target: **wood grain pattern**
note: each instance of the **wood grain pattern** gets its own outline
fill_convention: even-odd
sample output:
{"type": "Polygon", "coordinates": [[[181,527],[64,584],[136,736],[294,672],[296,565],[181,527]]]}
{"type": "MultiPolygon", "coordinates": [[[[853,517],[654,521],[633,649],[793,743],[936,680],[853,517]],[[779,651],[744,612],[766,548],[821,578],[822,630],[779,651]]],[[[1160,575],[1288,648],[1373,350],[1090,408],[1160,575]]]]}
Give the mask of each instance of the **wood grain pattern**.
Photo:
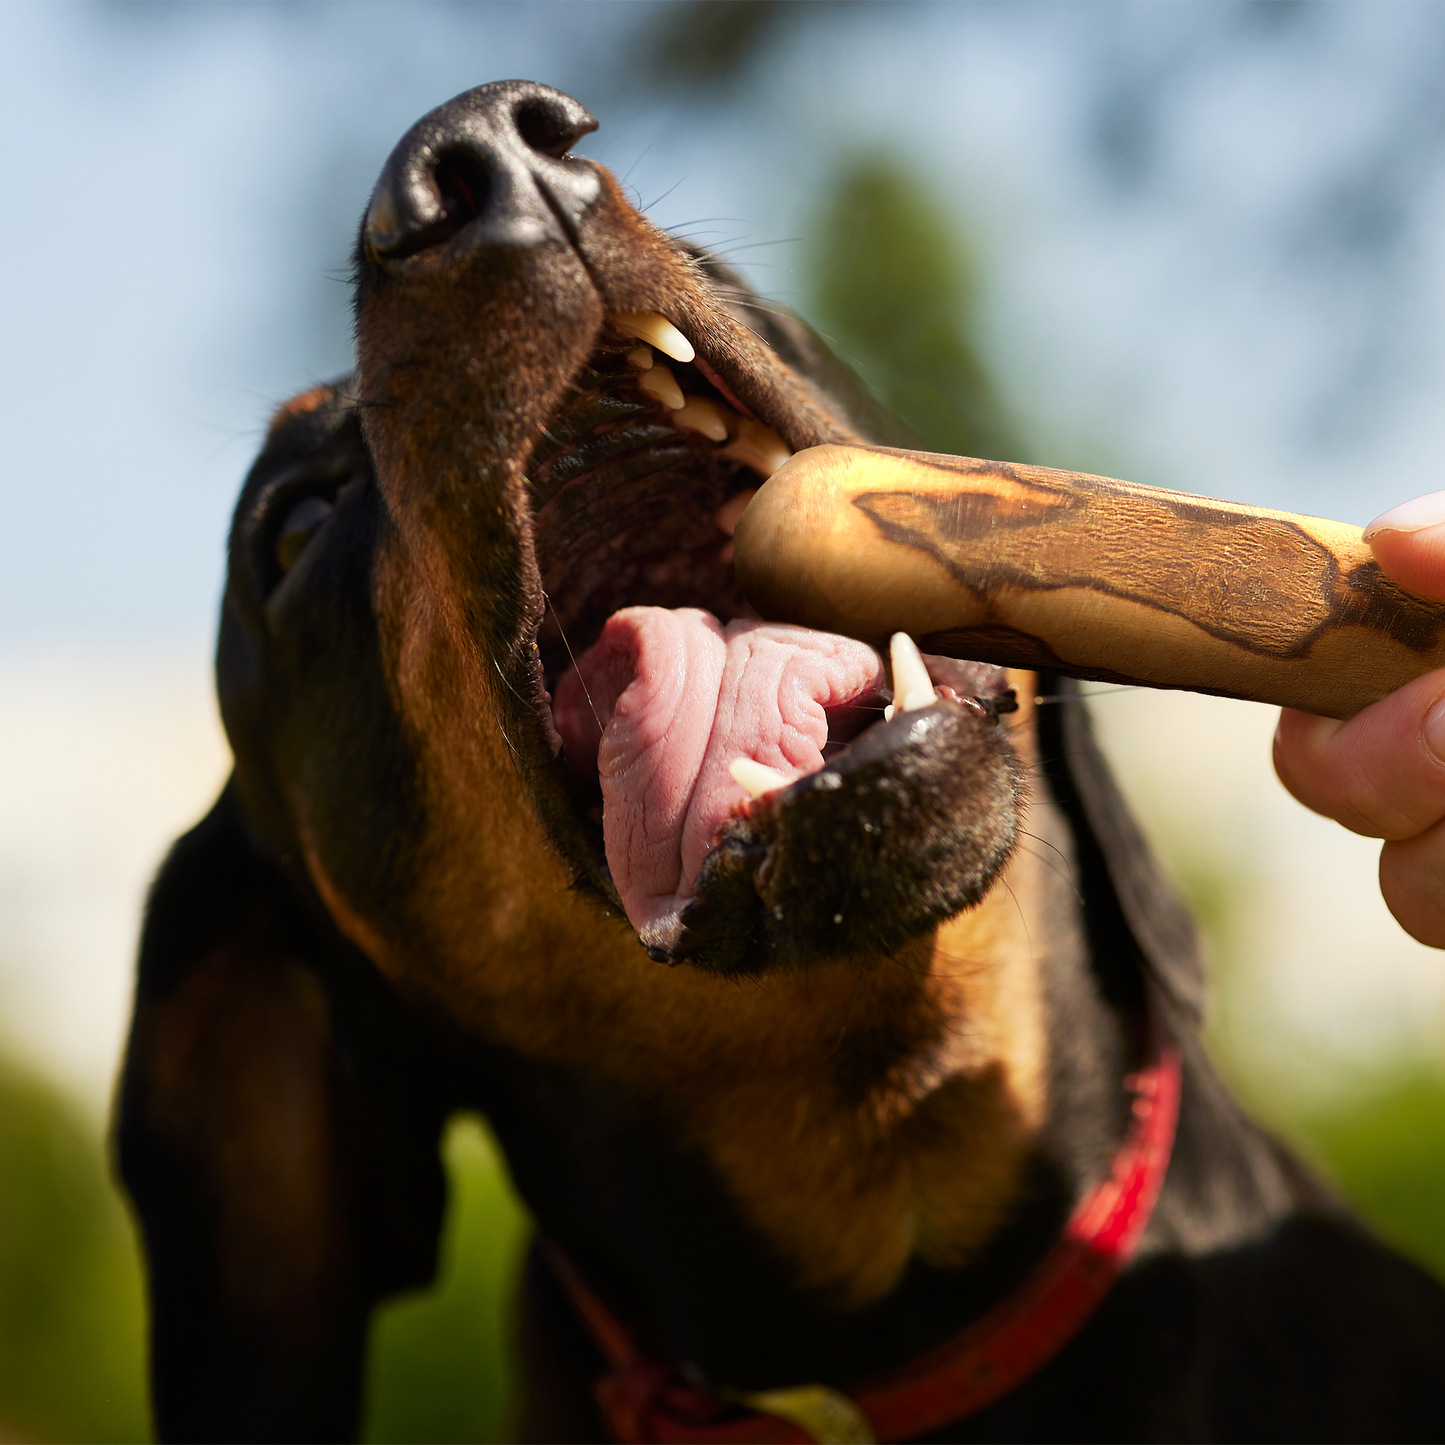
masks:
{"type": "Polygon", "coordinates": [[[798,453],[760,489],[736,529],[736,564],[743,590],[763,616],[853,635],[879,645],[895,630],[911,632],[924,651],[1054,671],[1085,679],[1202,691],[1346,717],[1424,672],[1445,665],[1445,605],[1409,594],[1382,574],[1356,527],[1077,473],[891,449],[823,446],[798,453]]]}

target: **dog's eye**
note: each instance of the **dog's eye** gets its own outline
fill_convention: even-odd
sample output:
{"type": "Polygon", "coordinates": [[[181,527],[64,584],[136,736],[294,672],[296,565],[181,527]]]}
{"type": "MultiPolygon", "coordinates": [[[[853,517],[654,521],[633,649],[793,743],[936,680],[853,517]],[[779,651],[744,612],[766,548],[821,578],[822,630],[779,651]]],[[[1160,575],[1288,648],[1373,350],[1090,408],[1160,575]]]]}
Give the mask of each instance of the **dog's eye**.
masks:
{"type": "Polygon", "coordinates": [[[320,496],[311,495],[297,502],[288,512],[277,535],[275,546],[276,561],[283,573],[289,571],[299,558],[311,538],[334,512],[334,505],[320,496]]]}

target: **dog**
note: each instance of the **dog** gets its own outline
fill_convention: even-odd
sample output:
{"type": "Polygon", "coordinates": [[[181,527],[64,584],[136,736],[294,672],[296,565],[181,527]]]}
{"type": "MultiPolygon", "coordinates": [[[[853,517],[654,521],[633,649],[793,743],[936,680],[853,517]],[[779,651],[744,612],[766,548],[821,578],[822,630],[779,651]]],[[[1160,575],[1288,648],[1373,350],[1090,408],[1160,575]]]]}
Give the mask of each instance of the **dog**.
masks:
{"type": "Polygon", "coordinates": [[[603,168],[569,153],[595,123],[576,101],[542,85],[505,81],[463,94],[418,122],[388,160],[363,223],[356,261],[357,372],[282,405],[241,495],[232,530],[216,675],[235,771],[211,813],[173,847],[150,896],[117,1115],[118,1164],[142,1226],[150,1280],[153,1402],[162,1439],[333,1440],[355,1435],[370,1310],[433,1279],[445,1193],[437,1140],[454,1110],[483,1110],[538,1228],[523,1284],[521,1438],[540,1440],[1439,1439],[1445,1432],[1445,1290],[1378,1242],[1229,1098],[1199,1045],[1203,984],[1193,930],[1116,791],[1070,682],[901,652],[894,671],[924,667],[926,696],[893,697],[881,658],[859,643],[760,620],[737,590],[730,531],[752,491],[791,449],[898,438],[809,329],[754,299],[727,268],[651,227],[603,168]]]}

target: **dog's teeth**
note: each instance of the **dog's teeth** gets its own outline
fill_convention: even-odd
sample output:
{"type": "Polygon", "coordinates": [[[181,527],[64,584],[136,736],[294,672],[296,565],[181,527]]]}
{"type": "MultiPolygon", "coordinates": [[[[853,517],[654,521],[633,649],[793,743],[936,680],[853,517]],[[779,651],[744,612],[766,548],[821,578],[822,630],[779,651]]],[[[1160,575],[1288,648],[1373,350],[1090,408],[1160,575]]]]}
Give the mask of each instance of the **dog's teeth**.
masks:
{"type": "Polygon", "coordinates": [[[616,330],[644,341],[679,363],[690,363],[696,357],[694,348],[676,327],[660,314],[653,312],[621,312],[612,314],[610,320],[616,330]]]}
{"type": "Polygon", "coordinates": [[[641,345],[626,353],[625,362],[636,371],[646,371],[652,368],[655,360],[652,349],[646,345],[641,345]]]}
{"type": "Polygon", "coordinates": [[[915,710],[931,705],[935,700],[935,690],[917,646],[908,634],[899,632],[892,635],[890,646],[893,680],[893,688],[897,709],[901,711],[915,710]]]}
{"type": "Polygon", "coordinates": [[[790,775],[746,757],[740,757],[729,764],[729,771],[734,780],[755,800],[767,794],[790,785],[795,781],[796,775],[790,775]]]}
{"type": "Polygon", "coordinates": [[[654,365],[639,376],[637,382],[639,389],[662,404],[671,411],[675,412],[684,406],[685,398],[673,375],[664,365],[654,365]]]}
{"type": "Polygon", "coordinates": [[[724,454],[744,463],[766,480],[792,455],[788,446],[774,430],[748,418],[740,418],[736,437],[724,450],[724,454]]]}
{"type": "Polygon", "coordinates": [[[891,721],[896,711],[895,705],[889,704],[883,709],[883,716],[885,721],[891,721]]]}
{"type": "Polygon", "coordinates": [[[682,405],[673,411],[672,421],[676,426],[697,431],[714,442],[725,442],[728,434],[722,411],[712,402],[704,398],[687,396],[682,405]]]}

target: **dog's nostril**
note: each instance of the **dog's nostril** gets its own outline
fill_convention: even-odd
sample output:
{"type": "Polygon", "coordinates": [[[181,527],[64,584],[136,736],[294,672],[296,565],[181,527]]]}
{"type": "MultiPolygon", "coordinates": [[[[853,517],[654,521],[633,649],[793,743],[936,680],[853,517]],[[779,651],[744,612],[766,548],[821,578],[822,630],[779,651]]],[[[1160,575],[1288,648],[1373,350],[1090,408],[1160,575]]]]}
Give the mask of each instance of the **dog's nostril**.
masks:
{"type": "Polygon", "coordinates": [[[575,105],[569,109],[544,97],[529,97],[517,105],[513,113],[513,122],[518,134],[532,150],[558,159],[596,126],[586,113],[579,119],[575,105]]]}
{"type": "Polygon", "coordinates": [[[483,158],[469,151],[454,147],[439,154],[429,176],[421,184],[433,194],[427,207],[436,217],[427,224],[408,226],[399,222],[385,205],[391,198],[380,192],[368,219],[368,233],[375,252],[398,261],[448,241],[484,212],[494,182],[483,158]]]}
{"type": "Polygon", "coordinates": [[[477,157],[464,151],[452,151],[440,155],[434,174],[436,187],[444,210],[443,225],[450,224],[456,231],[483,212],[492,184],[492,177],[477,157]]]}

